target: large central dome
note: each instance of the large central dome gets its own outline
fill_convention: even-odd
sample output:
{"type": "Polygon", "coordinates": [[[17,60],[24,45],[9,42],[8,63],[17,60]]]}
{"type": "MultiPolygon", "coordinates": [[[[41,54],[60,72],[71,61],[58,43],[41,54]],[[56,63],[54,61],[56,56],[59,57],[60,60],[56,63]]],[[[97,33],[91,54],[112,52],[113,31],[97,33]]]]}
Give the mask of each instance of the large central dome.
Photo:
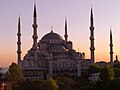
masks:
{"type": "Polygon", "coordinates": [[[41,41],[52,40],[63,40],[63,39],[59,34],[55,33],[52,31],[51,32],[47,34],[42,37],[41,41]]]}

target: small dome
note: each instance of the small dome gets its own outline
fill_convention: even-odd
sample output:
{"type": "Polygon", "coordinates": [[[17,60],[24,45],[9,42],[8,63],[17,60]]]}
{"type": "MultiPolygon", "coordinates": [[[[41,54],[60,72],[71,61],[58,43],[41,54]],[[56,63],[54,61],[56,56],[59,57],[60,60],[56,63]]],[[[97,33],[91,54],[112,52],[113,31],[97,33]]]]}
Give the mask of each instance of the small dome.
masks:
{"type": "Polygon", "coordinates": [[[55,33],[52,31],[51,32],[47,34],[42,37],[41,41],[54,40],[63,40],[63,39],[59,34],[55,33]]]}

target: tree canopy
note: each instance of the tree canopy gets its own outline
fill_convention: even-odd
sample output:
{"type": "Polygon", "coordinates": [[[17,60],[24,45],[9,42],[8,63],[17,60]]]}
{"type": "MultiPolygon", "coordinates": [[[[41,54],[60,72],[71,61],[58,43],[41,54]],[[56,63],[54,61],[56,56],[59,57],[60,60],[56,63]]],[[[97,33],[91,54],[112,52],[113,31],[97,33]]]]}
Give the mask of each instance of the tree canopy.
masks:
{"type": "Polygon", "coordinates": [[[107,86],[106,90],[120,90],[120,78],[115,78],[117,79],[110,80],[107,86]]]}
{"type": "Polygon", "coordinates": [[[58,90],[58,86],[55,80],[51,79],[47,79],[49,80],[45,80],[42,84],[42,90],[58,90]]]}
{"type": "Polygon", "coordinates": [[[7,80],[12,81],[13,85],[17,85],[16,84],[24,79],[23,75],[23,71],[22,70],[17,64],[13,62],[9,67],[8,71],[6,75],[7,80]]]}
{"type": "Polygon", "coordinates": [[[104,66],[100,71],[100,79],[103,81],[107,81],[114,78],[115,73],[114,72],[112,67],[108,66],[104,66]]]}
{"type": "Polygon", "coordinates": [[[116,68],[120,68],[120,62],[116,63],[113,67],[116,68]]]}
{"type": "Polygon", "coordinates": [[[100,66],[96,65],[97,64],[94,64],[90,65],[87,71],[88,71],[88,74],[97,73],[100,71],[100,66]]]}

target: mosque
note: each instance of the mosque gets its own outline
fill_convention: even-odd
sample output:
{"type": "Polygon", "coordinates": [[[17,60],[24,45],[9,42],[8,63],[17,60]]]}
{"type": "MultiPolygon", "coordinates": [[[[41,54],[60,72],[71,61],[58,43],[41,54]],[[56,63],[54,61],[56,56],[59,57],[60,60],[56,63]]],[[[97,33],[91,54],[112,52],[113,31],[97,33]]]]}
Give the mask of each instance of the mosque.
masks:
{"type": "Polygon", "coordinates": [[[67,30],[68,32],[67,25],[67,19],[65,19],[65,31],[64,38],[60,35],[59,34],[54,32],[52,28],[50,32],[46,34],[38,41],[38,37],[37,28],[38,27],[37,20],[37,15],[36,4],[34,4],[33,21],[33,26],[32,24],[33,30],[33,37],[32,35],[33,40],[33,44],[31,48],[24,57],[22,61],[21,56],[21,31],[20,18],[19,16],[18,25],[18,31],[17,35],[18,39],[17,44],[17,51],[18,65],[20,65],[23,71],[24,75],[24,76],[26,79],[35,78],[45,78],[54,77],[58,77],[64,74],[65,73],[67,73],[73,78],[77,77],[81,75],[81,72],[84,72],[89,66],[90,65],[94,63],[94,53],[95,49],[94,44],[94,33],[93,12],[91,7],[90,24],[90,59],[86,59],[85,57],[85,53],[83,52],[77,52],[74,48],[73,50],[73,45],[72,41],[68,41],[68,35],[67,30]]]}

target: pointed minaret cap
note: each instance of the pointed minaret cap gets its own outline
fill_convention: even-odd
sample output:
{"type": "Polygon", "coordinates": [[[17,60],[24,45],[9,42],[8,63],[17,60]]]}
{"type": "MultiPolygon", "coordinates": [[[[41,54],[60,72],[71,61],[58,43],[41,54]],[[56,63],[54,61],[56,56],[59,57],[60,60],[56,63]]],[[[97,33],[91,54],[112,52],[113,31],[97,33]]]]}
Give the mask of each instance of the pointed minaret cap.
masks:
{"type": "Polygon", "coordinates": [[[110,42],[112,45],[112,31],[110,26],[110,42]]]}
{"type": "Polygon", "coordinates": [[[20,17],[19,15],[18,23],[18,27],[20,27],[20,17]]]}
{"type": "Polygon", "coordinates": [[[90,22],[91,29],[95,29],[93,28],[94,26],[93,18],[93,14],[92,5],[91,7],[91,11],[90,22]]]}
{"type": "Polygon", "coordinates": [[[36,9],[36,4],[35,0],[34,1],[34,15],[32,16],[36,17],[37,16],[36,9]]]}
{"type": "Polygon", "coordinates": [[[93,11],[91,6],[91,18],[89,19],[93,20],[93,11]]]}
{"type": "Polygon", "coordinates": [[[110,26],[110,38],[112,38],[112,31],[110,26]]]}
{"type": "Polygon", "coordinates": [[[67,30],[67,20],[65,16],[65,30],[67,30]]]}

